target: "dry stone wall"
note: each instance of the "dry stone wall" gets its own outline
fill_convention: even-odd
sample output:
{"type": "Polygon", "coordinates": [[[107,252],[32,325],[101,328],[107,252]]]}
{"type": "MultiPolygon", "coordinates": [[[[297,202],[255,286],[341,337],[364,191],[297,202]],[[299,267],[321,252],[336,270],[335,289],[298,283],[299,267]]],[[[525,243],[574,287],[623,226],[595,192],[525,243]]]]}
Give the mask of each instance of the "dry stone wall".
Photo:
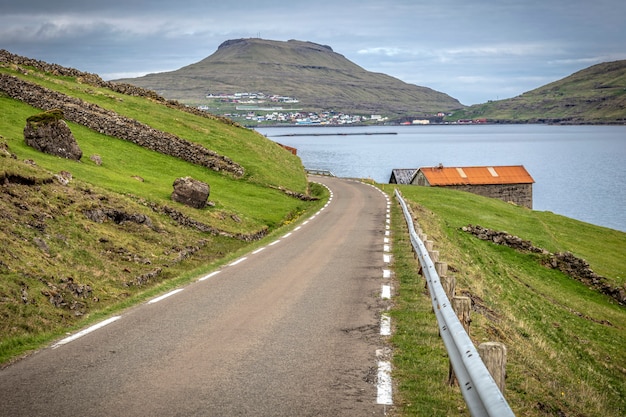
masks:
{"type": "Polygon", "coordinates": [[[565,274],[581,282],[587,286],[613,298],[621,305],[626,306],[626,284],[622,287],[611,286],[606,277],[601,276],[595,273],[584,259],[577,257],[569,252],[563,252],[551,253],[545,249],[534,246],[531,242],[510,234],[504,231],[498,231],[477,225],[469,225],[462,227],[463,231],[471,234],[482,240],[490,241],[496,244],[509,247],[519,251],[538,253],[543,255],[543,265],[550,268],[559,270],[565,274]]]}
{"type": "Polygon", "coordinates": [[[0,90],[12,98],[22,101],[30,105],[44,110],[61,109],[67,120],[77,123],[104,134],[132,142],[140,146],[218,171],[224,171],[233,174],[236,178],[244,176],[244,168],[228,158],[197,144],[180,138],[172,134],[160,131],[135,120],[125,117],[96,105],[77,98],[71,97],[10,75],[0,74],[0,90]]]}
{"type": "MultiPolygon", "coordinates": [[[[175,100],[168,100],[151,90],[125,83],[120,83],[102,80],[102,78],[96,74],[85,72],[72,68],[67,67],[14,54],[4,49],[0,49],[0,63],[12,64],[18,67],[31,67],[44,72],[57,76],[75,77],[79,82],[97,87],[103,87],[122,94],[133,96],[145,97],[163,104],[170,107],[206,118],[219,120],[225,123],[238,127],[243,127],[235,122],[225,117],[202,111],[196,108],[187,106],[175,100]]],[[[26,69],[22,72],[26,73],[26,69]]]]}

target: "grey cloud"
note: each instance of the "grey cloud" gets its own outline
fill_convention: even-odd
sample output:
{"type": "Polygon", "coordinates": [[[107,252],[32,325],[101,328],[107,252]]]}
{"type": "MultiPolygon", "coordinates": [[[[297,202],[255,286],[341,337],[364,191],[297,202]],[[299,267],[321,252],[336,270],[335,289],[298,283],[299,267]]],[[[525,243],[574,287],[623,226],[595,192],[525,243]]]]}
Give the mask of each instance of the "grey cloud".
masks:
{"type": "Polygon", "coordinates": [[[223,41],[234,38],[259,36],[277,40],[300,39],[329,45],[337,52],[370,71],[383,72],[409,82],[430,87],[447,93],[468,104],[515,95],[536,87],[544,80],[556,80],[603,59],[626,59],[626,26],[622,22],[626,9],[626,3],[621,0],[598,0],[591,3],[585,0],[528,0],[471,1],[451,0],[365,0],[298,2],[241,0],[236,2],[197,0],[178,2],[159,0],[118,0],[100,1],[68,0],[14,1],[0,0],[0,46],[13,52],[101,74],[129,73],[138,74],[175,69],[197,61],[213,53],[223,41]]]}

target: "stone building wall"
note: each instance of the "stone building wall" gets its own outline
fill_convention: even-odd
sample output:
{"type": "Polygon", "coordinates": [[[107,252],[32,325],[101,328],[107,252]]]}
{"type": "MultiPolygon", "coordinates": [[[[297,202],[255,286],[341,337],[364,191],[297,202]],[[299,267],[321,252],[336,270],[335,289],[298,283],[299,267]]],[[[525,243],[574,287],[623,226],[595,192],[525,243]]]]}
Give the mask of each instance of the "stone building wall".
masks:
{"type": "Polygon", "coordinates": [[[532,209],[533,204],[532,191],[532,184],[496,184],[492,185],[467,185],[445,186],[448,188],[469,192],[487,197],[496,198],[508,202],[512,202],[518,205],[532,209]]]}

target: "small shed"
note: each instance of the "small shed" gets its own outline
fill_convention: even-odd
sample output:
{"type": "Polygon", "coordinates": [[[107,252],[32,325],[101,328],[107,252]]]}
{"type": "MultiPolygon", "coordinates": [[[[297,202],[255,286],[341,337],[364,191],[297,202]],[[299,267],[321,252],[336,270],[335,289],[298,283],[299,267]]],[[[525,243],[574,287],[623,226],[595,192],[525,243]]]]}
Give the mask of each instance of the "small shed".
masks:
{"type": "Polygon", "coordinates": [[[410,169],[393,169],[391,175],[389,182],[391,184],[410,184],[412,179],[414,175],[417,170],[415,167],[410,169]]]}
{"type": "Polygon", "coordinates": [[[483,166],[461,167],[445,167],[441,165],[435,167],[422,167],[417,170],[411,180],[412,185],[447,187],[489,197],[495,198],[529,208],[533,206],[532,189],[533,179],[524,167],[520,165],[512,166],[483,166]]]}

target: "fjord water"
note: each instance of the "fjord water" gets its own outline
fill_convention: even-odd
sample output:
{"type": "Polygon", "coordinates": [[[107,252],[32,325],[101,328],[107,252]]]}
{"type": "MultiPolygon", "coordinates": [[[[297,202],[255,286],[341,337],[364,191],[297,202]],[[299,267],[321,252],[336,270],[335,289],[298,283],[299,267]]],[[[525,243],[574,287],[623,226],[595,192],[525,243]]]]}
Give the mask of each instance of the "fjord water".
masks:
{"type": "Polygon", "coordinates": [[[428,126],[328,127],[293,127],[256,128],[260,133],[277,142],[296,148],[305,168],[330,170],[339,177],[369,178],[387,184],[393,168],[418,168],[424,166],[471,166],[524,165],[535,181],[533,188],[534,209],[553,212],[590,223],[626,232],[626,126],[560,126],[538,125],[434,125],[428,126]]]}

